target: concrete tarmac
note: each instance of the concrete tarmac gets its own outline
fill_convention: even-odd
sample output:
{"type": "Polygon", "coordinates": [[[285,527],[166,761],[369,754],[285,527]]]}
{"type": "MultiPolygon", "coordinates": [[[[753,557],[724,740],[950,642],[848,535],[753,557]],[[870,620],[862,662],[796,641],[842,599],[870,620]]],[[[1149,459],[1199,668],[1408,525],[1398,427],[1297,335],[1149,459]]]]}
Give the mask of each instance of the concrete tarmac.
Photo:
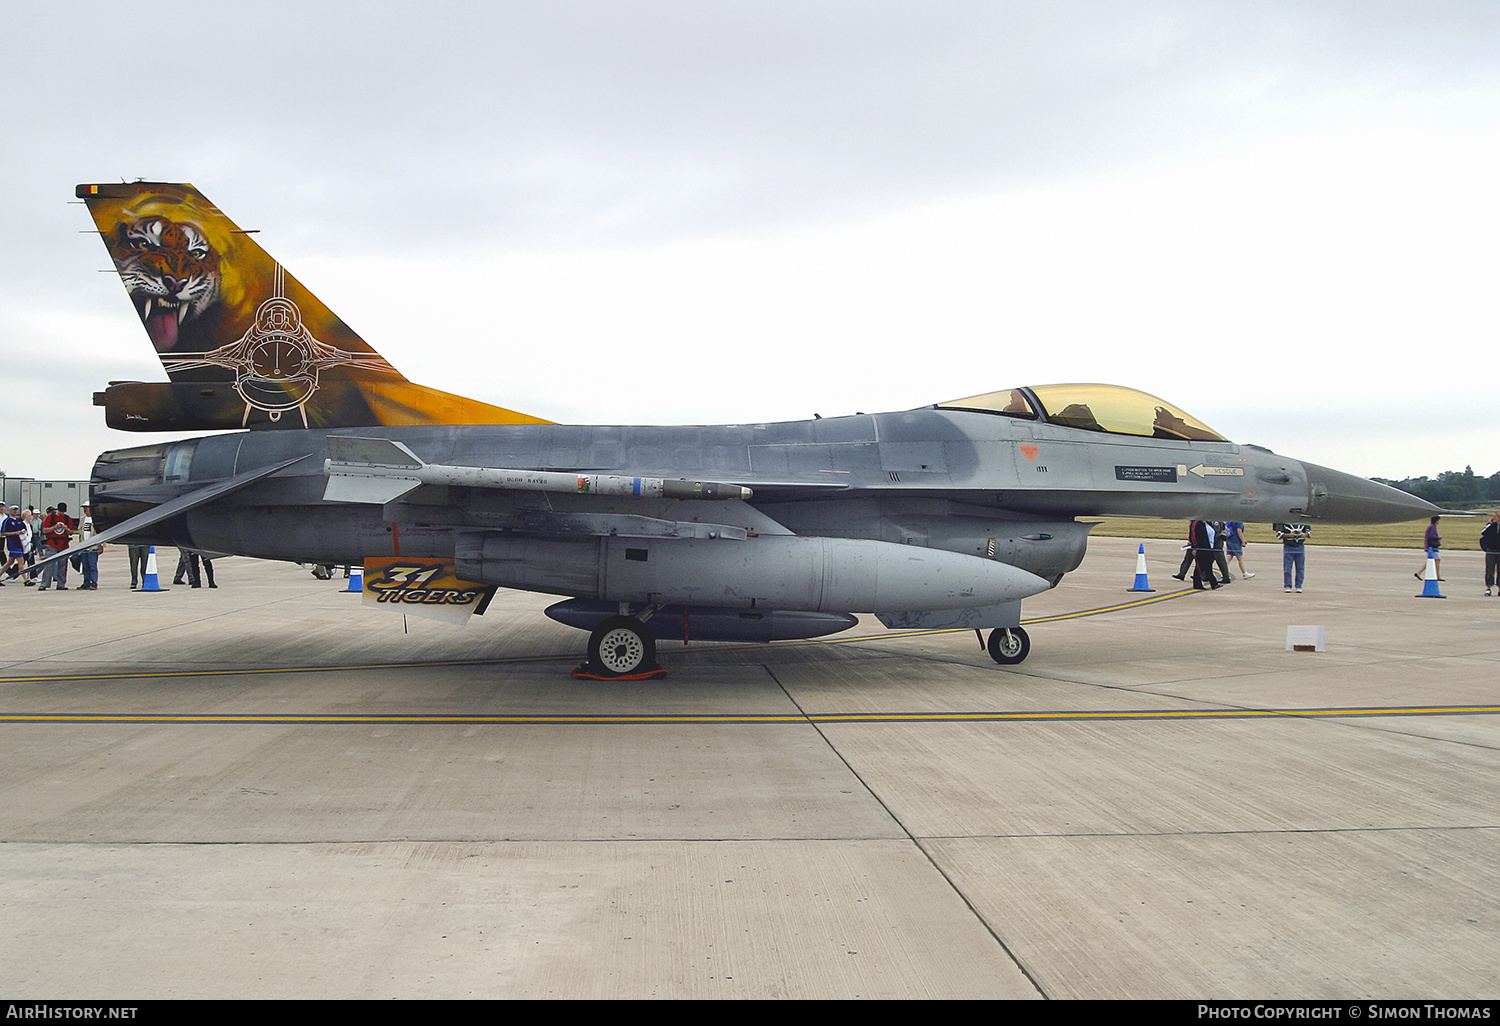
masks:
{"type": "MultiPolygon", "coordinates": [[[[1032,657],[1018,668],[997,668],[970,633],[887,633],[872,619],[834,640],[770,646],[661,645],[665,680],[606,684],[570,678],[586,638],[541,616],[549,597],[502,592],[485,616],[460,627],[375,610],[297,567],[230,558],[216,563],[219,589],[129,593],[123,546],[104,553],[99,592],[0,590],[6,637],[0,680],[0,992],[14,998],[349,997],[1120,998],[1500,998],[1500,598],[1482,598],[1480,553],[1447,554],[1443,600],[1418,599],[1418,552],[1311,548],[1305,594],[1282,592],[1279,550],[1252,545],[1246,559],[1257,576],[1216,592],[1176,596],[1177,542],[1147,542],[1154,603],[1031,625],[1032,657]],[[1286,652],[1288,625],[1326,626],[1326,653],[1286,652]]],[[[1133,602],[1136,542],[1101,538],[1060,588],[1026,603],[1028,620],[1133,602]]]]}

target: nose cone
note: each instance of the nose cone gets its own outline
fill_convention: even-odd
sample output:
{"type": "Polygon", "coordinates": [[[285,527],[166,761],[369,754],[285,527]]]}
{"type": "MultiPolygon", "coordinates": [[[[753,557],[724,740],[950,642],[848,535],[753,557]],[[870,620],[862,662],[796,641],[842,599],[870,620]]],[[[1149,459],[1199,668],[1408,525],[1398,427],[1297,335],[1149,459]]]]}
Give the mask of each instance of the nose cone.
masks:
{"type": "Polygon", "coordinates": [[[1414,520],[1440,513],[1440,508],[1418,497],[1389,486],[1335,470],[1303,462],[1309,485],[1308,516],[1327,522],[1357,524],[1391,523],[1414,520]]]}

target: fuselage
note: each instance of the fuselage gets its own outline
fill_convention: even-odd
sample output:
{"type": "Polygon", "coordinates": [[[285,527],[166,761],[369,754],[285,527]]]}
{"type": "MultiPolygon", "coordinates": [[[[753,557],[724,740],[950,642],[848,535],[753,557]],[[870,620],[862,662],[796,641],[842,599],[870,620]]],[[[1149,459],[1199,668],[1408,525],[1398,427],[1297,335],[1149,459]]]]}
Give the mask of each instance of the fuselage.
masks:
{"type": "MultiPolygon", "coordinates": [[[[517,530],[516,512],[537,506],[535,498],[460,489],[394,510],[324,501],[327,436],[337,434],[398,439],[428,463],[599,472],[738,482],[755,490],[749,506],[800,536],[880,539],[971,552],[1008,523],[1023,536],[1038,522],[1068,525],[1078,516],[1117,515],[1265,522],[1308,519],[1401,520],[1431,508],[1404,493],[1243,444],[1127,436],[974,412],[924,408],[911,411],[765,424],[713,426],[619,426],[502,425],[255,431],[226,434],[103,453],[94,469],[95,518],[107,527],[156,502],[272,462],[308,455],[301,463],[247,489],[230,502],[190,512],[160,526],[150,541],[273,559],[347,563],[385,554],[453,555],[455,528],[517,530]],[[972,519],[961,537],[945,537],[942,524],[972,519]]],[[[1075,526],[1057,547],[1068,551],[1034,564],[1050,578],[1076,566],[1085,532],[1075,526]]],[[[581,497],[570,504],[549,500],[546,508],[618,508],[600,497],[581,497]]]]}

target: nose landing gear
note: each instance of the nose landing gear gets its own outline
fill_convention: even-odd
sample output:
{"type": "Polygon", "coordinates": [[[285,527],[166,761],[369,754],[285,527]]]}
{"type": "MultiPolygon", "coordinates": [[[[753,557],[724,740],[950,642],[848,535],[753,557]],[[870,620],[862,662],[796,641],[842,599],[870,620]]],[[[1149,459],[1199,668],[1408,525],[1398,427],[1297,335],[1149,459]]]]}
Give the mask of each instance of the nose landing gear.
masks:
{"type": "Polygon", "coordinates": [[[987,647],[989,653],[996,663],[1003,665],[1019,664],[1027,658],[1030,647],[1029,636],[1023,628],[1018,626],[1010,628],[997,628],[990,634],[987,647]]]}

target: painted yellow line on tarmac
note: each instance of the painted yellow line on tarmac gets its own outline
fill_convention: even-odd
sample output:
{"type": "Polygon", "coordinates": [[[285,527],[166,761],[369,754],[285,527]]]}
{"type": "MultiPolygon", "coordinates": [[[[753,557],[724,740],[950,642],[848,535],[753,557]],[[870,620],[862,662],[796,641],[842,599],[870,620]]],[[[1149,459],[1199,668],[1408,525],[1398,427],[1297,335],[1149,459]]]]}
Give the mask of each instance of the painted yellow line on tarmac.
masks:
{"type": "Polygon", "coordinates": [[[237,667],[206,667],[194,670],[166,670],[85,674],[0,677],[0,684],[13,683],[35,683],[168,678],[232,676],[248,675],[338,672],[372,670],[417,669],[451,667],[482,666],[567,660],[575,661],[580,657],[575,653],[548,656],[533,656],[464,660],[447,660],[340,665],[336,666],[296,666],[251,668],[237,667]]]}
{"type": "Polygon", "coordinates": [[[968,712],[735,715],[560,715],[520,716],[452,715],[140,714],[0,714],[0,723],[46,723],[69,724],[112,723],[142,724],[393,725],[538,725],[801,724],[958,722],[1061,722],[1296,718],[1415,717],[1500,714],[1500,706],[1419,706],[1415,707],[1349,707],[1273,709],[1212,708],[1208,709],[1009,711],[968,712]]]}
{"type": "MultiPolygon", "coordinates": [[[[380,663],[331,666],[303,666],[250,668],[236,667],[100,673],[94,674],[0,676],[0,684],[114,680],[334,672],[504,665],[579,659],[577,652],[554,655],[523,656],[483,659],[380,663]]],[[[742,645],[723,645],[715,643],[715,648],[700,651],[730,651],[749,648],[759,649],[811,645],[841,645],[968,632],[973,628],[942,628],[925,630],[893,631],[852,637],[805,639],[742,645]]],[[[1093,616],[1132,609],[1194,594],[1191,588],[1109,606],[1023,620],[1022,626],[1093,616]]],[[[674,650],[669,642],[659,642],[659,655],[670,655],[674,650]]]]}
{"type": "Polygon", "coordinates": [[[1022,620],[1022,626],[1028,625],[1074,619],[1137,608],[1194,595],[1198,593],[1191,587],[1105,607],[1022,620]]]}

